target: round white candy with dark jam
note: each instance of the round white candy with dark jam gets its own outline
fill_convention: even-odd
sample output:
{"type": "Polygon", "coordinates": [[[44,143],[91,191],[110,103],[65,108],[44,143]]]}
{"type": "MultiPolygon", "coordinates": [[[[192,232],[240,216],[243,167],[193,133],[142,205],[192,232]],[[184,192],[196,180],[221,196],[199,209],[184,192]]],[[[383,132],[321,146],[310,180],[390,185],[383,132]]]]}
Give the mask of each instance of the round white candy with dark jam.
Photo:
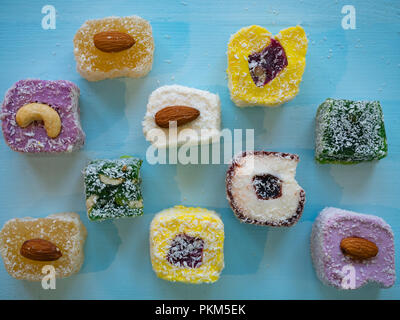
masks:
{"type": "Polygon", "coordinates": [[[274,226],[292,226],[298,221],[304,209],[305,197],[305,192],[299,185],[295,179],[296,168],[299,160],[298,156],[294,154],[262,151],[255,151],[253,152],[244,152],[233,159],[232,163],[227,172],[226,181],[227,197],[231,207],[237,217],[245,223],[274,226]]]}

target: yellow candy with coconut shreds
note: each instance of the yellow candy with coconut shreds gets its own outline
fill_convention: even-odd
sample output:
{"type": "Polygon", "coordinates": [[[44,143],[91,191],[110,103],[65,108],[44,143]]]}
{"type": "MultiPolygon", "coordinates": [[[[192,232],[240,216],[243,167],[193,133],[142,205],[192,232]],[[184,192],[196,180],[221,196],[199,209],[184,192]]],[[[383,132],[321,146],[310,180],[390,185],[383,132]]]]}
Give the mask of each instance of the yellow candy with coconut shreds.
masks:
{"type": "MultiPolygon", "coordinates": [[[[75,35],[73,42],[74,44],[74,53],[77,64],[77,71],[85,78],[90,81],[99,81],[107,78],[126,77],[138,78],[147,75],[152,68],[154,47],[154,41],[152,33],[152,27],[148,21],[138,16],[133,16],[123,17],[107,17],[100,19],[88,20],[81,26],[75,35]],[[132,46],[124,49],[115,51],[101,50],[95,44],[95,37],[104,32],[116,32],[120,33],[119,38],[121,38],[121,34],[133,38],[134,42],[132,46]]],[[[107,48],[110,49],[110,43],[107,48]]]]}
{"type": "Polygon", "coordinates": [[[301,26],[292,27],[282,30],[275,37],[266,29],[260,26],[252,25],[241,29],[235,34],[231,36],[228,46],[228,84],[230,91],[232,100],[238,107],[253,106],[277,106],[292,99],[297,95],[306,63],[305,58],[307,50],[308,41],[304,30],[301,26]],[[262,62],[267,69],[271,67],[273,71],[264,69],[256,70],[252,77],[251,68],[257,67],[256,63],[251,61],[262,62]],[[254,74],[261,77],[259,83],[255,82],[254,78],[254,74]],[[280,66],[275,63],[282,62],[280,66]]]}
{"type": "Polygon", "coordinates": [[[222,221],[216,212],[201,208],[197,208],[180,206],[175,207],[164,210],[157,214],[152,221],[150,229],[150,250],[152,266],[157,276],[164,280],[191,283],[209,283],[217,281],[221,272],[224,267],[223,246],[224,242],[224,226],[222,221]]]}

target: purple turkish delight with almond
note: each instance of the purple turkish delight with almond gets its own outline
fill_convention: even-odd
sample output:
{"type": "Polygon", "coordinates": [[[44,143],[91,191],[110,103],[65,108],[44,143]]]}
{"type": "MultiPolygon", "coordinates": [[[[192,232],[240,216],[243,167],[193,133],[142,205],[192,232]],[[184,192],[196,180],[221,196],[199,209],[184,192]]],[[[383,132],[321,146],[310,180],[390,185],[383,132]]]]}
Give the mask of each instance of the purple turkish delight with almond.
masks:
{"type": "Polygon", "coordinates": [[[18,81],[7,91],[2,106],[1,116],[4,139],[11,149],[15,151],[27,153],[59,153],[72,152],[77,150],[83,146],[85,140],[85,136],[80,123],[79,96],[80,90],[74,83],[64,80],[49,81],[51,80],[26,79],[18,81]]]}
{"type": "Polygon", "coordinates": [[[394,237],[391,227],[380,217],[330,207],[324,209],[315,220],[312,230],[311,239],[311,255],[318,278],[325,284],[341,289],[357,289],[370,282],[386,289],[394,285],[396,277],[395,270],[395,260],[394,237]]]}

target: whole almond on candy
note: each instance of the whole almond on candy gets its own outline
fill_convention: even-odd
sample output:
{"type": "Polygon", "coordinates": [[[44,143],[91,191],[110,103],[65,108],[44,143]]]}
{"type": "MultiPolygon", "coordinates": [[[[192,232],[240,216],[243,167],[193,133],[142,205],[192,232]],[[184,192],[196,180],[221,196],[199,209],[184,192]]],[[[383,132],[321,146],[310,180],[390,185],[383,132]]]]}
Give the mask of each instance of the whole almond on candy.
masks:
{"type": "Polygon", "coordinates": [[[186,124],[196,119],[200,115],[200,111],[195,108],[186,106],[169,106],[162,109],[155,114],[155,121],[157,125],[163,128],[169,128],[169,122],[176,121],[178,126],[186,124]]]}
{"type": "Polygon", "coordinates": [[[51,242],[47,240],[41,239],[31,239],[24,242],[20,250],[20,254],[24,257],[31,260],[40,261],[54,261],[59,259],[62,255],[61,251],[56,245],[51,242]]]}
{"type": "Polygon", "coordinates": [[[105,32],[100,32],[94,35],[93,39],[95,47],[101,51],[106,52],[119,52],[131,48],[135,43],[134,38],[129,34],[117,31],[103,31],[105,32]]]}
{"type": "Polygon", "coordinates": [[[378,254],[378,248],[375,243],[366,239],[357,237],[349,237],[341,240],[340,247],[343,253],[351,258],[360,260],[367,259],[374,257],[378,254]]]}

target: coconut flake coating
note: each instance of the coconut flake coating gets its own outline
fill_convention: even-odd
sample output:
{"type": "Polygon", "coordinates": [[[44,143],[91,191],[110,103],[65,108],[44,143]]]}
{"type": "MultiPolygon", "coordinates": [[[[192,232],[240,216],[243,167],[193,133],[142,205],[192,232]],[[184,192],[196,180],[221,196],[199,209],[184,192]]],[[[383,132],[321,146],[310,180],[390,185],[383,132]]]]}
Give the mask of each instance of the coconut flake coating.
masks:
{"type": "Polygon", "coordinates": [[[316,116],[315,140],[315,157],[318,162],[325,163],[354,163],[365,161],[378,160],[384,158],[387,154],[387,144],[382,109],[378,101],[355,101],[339,99],[328,99],[319,106],[316,116]]]}
{"type": "Polygon", "coordinates": [[[336,208],[329,207],[324,209],[319,215],[315,221],[312,229],[311,240],[311,254],[314,266],[318,277],[324,284],[333,286],[342,289],[342,280],[345,276],[342,270],[344,266],[350,265],[354,267],[356,278],[355,289],[359,288],[369,282],[373,282],[385,288],[391,287],[395,282],[396,277],[395,272],[395,260],[394,237],[392,229],[384,220],[377,216],[362,214],[336,208]],[[375,257],[364,260],[355,260],[343,254],[340,248],[340,243],[342,239],[349,237],[358,237],[366,239],[375,243],[379,249],[378,253],[375,257]]]}
{"type": "Polygon", "coordinates": [[[305,192],[299,185],[295,179],[296,169],[299,157],[294,154],[276,152],[258,151],[252,152],[244,152],[234,157],[232,163],[227,172],[226,179],[226,186],[227,198],[231,207],[237,218],[246,223],[253,224],[273,226],[292,226],[299,220],[303,211],[305,202],[305,192]]]}
{"type": "Polygon", "coordinates": [[[101,19],[89,20],[84,23],[79,29],[76,34],[73,41],[74,45],[74,54],[77,64],[77,71],[85,78],[90,81],[99,81],[107,78],[126,77],[131,77],[136,78],[145,76],[152,69],[154,46],[151,23],[140,17],[135,15],[124,17],[106,17],[101,19]],[[118,52],[105,52],[101,51],[94,46],[93,37],[95,34],[105,31],[117,31],[128,34],[134,38],[135,44],[129,49],[118,52]]]}
{"type": "Polygon", "coordinates": [[[56,277],[61,278],[67,277],[79,271],[84,261],[84,245],[87,234],[86,230],[77,213],[59,213],[50,215],[44,218],[17,218],[7,221],[0,232],[0,252],[7,272],[14,278],[32,281],[39,281],[43,279],[42,268],[46,265],[52,265],[55,269],[56,277]],[[58,260],[52,261],[38,261],[27,259],[20,254],[20,250],[23,243],[28,240],[37,238],[49,241],[56,245],[61,251],[62,255],[58,260]]]}
{"type": "Polygon", "coordinates": [[[79,88],[70,81],[62,80],[51,81],[47,80],[29,79],[17,81],[7,92],[2,107],[2,113],[1,117],[3,134],[6,142],[12,149],[19,152],[34,153],[54,153],[71,152],[77,150],[83,146],[85,139],[85,135],[80,124],[79,109],[79,88]],[[16,114],[19,109],[26,104],[35,102],[48,105],[56,110],[61,120],[61,133],[55,138],[49,138],[42,122],[35,121],[25,128],[20,127],[16,122],[16,114]]]}
{"type": "Polygon", "coordinates": [[[133,217],[143,215],[143,202],[141,190],[141,185],[140,168],[143,160],[132,157],[121,157],[123,158],[112,160],[97,160],[91,161],[84,171],[87,213],[90,220],[95,221],[124,217],[133,217]]]}
{"type": "Polygon", "coordinates": [[[304,29],[299,26],[287,28],[280,31],[275,37],[266,29],[260,26],[252,25],[241,29],[233,35],[231,37],[228,44],[227,57],[228,69],[227,67],[228,85],[232,101],[239,107],[258,106],[278,106],[294,98],[299,93],[299,86],[305,69],[308,41],[304,29]],[[252,76],[254,64],[252,58],[256,54],[262,52],[274,42],[278,42],[282,46],[283,50],[277,52],[273,60],[275,65],[275,60],[285,56],[282,66],[277,69],[266,61],[269,65],[267,69],[271,68],[275,69],[273,78],[261,73],[263,79],[256,79],[255,83],[252,76]]]}
{"type": "Polygon", "coordinates": [[[155,148],[175,147],[183,144],[188,145],[207,144],[219,138],[220,134],[221,113],[220,100],[219,96],[208,91],[191,88],[179,85],[166,85],[158,88],[151,93],[148,101],[146,113],[142,122],[143,130],[146,140],[150,141],[155,148]],[[157,125],[155,121],[155,114],[164,108],[170,106],[176,106],[178,105],[192,107],[197,109],[200,113],[199,117],[192,121],[176,128],[176,135],[172,135],[169,128],[162,128],[157,125]]]}
{"type": "Polygon", "coordinates": [[[224,224],[216,212],[202,208],[175,206],[175,207],[163,210],[154,217],[151,223],[150,230],[150,253],[152,266],[155,273],[162,279],[170,281],[176,281],[188,283],[211,283],[217,281],[224,266],[224,256],[223,252],[224,242],[224,224]]]}

